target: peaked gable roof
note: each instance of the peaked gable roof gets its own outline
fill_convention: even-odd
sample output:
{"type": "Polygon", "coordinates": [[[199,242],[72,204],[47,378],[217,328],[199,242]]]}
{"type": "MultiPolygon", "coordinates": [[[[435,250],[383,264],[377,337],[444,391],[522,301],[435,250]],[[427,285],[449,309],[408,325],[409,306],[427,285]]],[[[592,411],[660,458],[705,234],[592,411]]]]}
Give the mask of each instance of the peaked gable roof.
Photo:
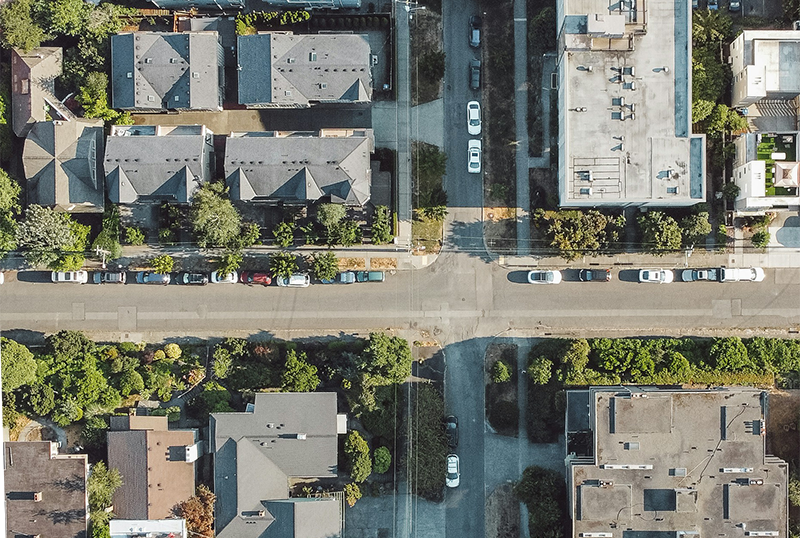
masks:
{"type": "Polygon", "coordinates": [[[60,119],[71,119],[75,117],[54,95],[54,81],[62,72],[63,53],[61,47],[38,47],[26,53],[14,48],[11,53],[12,63],[12,128],[17,136],[24,137],[32,127],[33,123],[47,121],[48,110],[60,119]]]}
{"type": "Polygon", "coordinates": [[[101,162],[104,151],[103,121],[99,120],[73,120],[66,121],[36,122],[32,127],[26,138],[23,149],[23,167],[28,183],[28,203],[46,206],[54,206],[69,211],[102,212],[104,205],[104,189],[101,162]]]}
{"type": "Polygon", "coordinates": [[[290,136],[280,136],[276,133],[248,133],[234,134],[227,138],[224,169],[228,184],[231,188],[231,198],[240,200],[273,199],[311,201],[330,196],[333,202],[362,206],[370,200],[371,184],[370,158],[372,151],[372,135],[370,130],[354,131],[346,136],[311,136],[307,133],[301,133],[290,136]]]}
{"type": "Polygon", "coordinates": [[[112,100],[114,108],[163,110],[168,109],[198,109],[221,110],[220,76],[222,58],[217,32],[204,32],[175,33],[135,32],[115,35],[111,37],[112,75],[112,100]]]}
{"type": "Polygon", "coordinates": [[[348,34],[293,35],[289,32],[270,32],[237,37],[239,72],[239,103],[252,106],[267,105],[308,106],[310,102],[370,102],[372,93],[371,54],[367,36],[348,34]]]}

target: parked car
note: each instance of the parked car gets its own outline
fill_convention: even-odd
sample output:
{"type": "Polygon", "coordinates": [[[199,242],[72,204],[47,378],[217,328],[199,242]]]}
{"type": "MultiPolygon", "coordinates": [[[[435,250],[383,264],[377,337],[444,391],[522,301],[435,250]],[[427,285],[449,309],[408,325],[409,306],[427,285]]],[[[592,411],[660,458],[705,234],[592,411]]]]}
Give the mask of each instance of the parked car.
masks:
{"type": "Polygon", "coordinates": [[[692,0],[692,8],[694,9],[698,9],[699,7],[699,0],[692,0]]]}
{"type": "Polygon", "coordinates": [[[681,275],[682,281],[689,282],[702,280],[713,281],[717,281],[719,272],[717,269],[687,269],[682,271],[681,275]]]}
{"type": "Polygon", "coordinates": [[[467,105],[467,121],[468,133],[475,136],[480,135],[482,127],[480,102],[476,101],[470,101],[467,105]]]}
{"type": "Polygon", "coordinates": [[[469,20],[469,45],[472,47],[480,47],[480,32],[482,21],[480,17],[476,15],[472,15],[469,20]]]}
{"type": "Polygon", "coordinates": [[[343,271],[338,276],[338,282],[342,284],[351,284],[356,282],[356,274],[352,271],[343,271]]]}
{"type": "Polygon", "coordinates": [[[468,172],[470,173],[477,174],[481,172],[481,157],[482,149],[480,140],[472,139],[468,141],[468,172]]]}
{"type": "Polygon", "coordinates": [[[51,280],[55,283],[73,283],[84,284],[88,282],[88,271],[53,271],[51,274],[51,280]]]}
{"type": "Polygon", "coordinates": [[[736,12],[740,11],[741,7],[741,5],[740,0],[730,0],[729,7],[729,11],[732,12],[736,12]]]}
{"type": "Polygon", "coordinates": [[[721,276],[719,281],[723,282],[752,281],[757,282],[763,281],[765,277],[764,269],[756,267],[757,268],[721,268],[720,270],[721,276]]]}
{"type": "Polygon", "coordinates": [[[93,272],[93,282],[96,284],[112,283],[121,284],[126,284],[126,272],[93,272]]]}
{"type": "Polygon", "coordinates": [[[355,276],[357,282],[383,282],[385,279],[385,273],[382,271],[358,271],[355,276]]]}
{"type": "Polygon", "coordinates": [[[529,283],[534,284],[558,284],[563,280],[560,271],[542,270],[534,270],[529,272],[527,278],[529,283]]]}
{"type": "Polygon", "coordinates": [[[207,285],[209,280],[207,275],[201,273],[183,272],[179,272],[176,276],[176,283],[186,285],[207,285]]]}
{"type": "Polygon", "coordinates": [[[708,9],[711,10],[718,10],[718,0],[708,0],[707,5],[708,9]]]}
{"type": "Polygon", "coordinates": [[[2,272],[0,272],[0,284],[1,286],[4,282],[4,273],[2,272]]]}
{"type": "Polygon", "coordinates": [[[233,271],[225,275],[221,274],[218,270],[211,273],[210,282],[219,284],[220,283],[225,284],[234,283],[238,283],[239,279],[237,271],[233,271]]]}
{"type": "Polygon", "coordinates": [[[470,88],[477,91],[480,87],[480,78],[481,64],[480,60],[476,59],[472,59],[470,62],[470,88]]]}
{"type": "Polygon", "coordinates": [[[639,282],[650,283],[671,283],[674,279],[673,271],[660,269],[655,270],[649,269],[643,269],[639,271],[639,282]]]}
{"type": "Polygon", "coordinates": [[[299,273],[293,274],[288,278],[284,277],[277,277],[276,280],[278,286],[283,287],[308,287],[310,284],[310,276],[305,273],[299,273]]]}
{"type": "Polygon", "coordinates": [[[579,280],[587,282],[607,282],[611,280],[611,269],[594,269],[592,270],[588,269],[584,269],[579,272],[579,280]]]}
{"type": "Polygon", "coordinates": [[[455,454],[449,454],[446,460],[447,464],[446,467],[447,471],[446,476],[446,486],[452,488],[458,487],[460,483],[460,464],[459,457],[455,454]]]}
{"type": "Polygon", "coordinates": [[[144,284],[159,284],[166,285],[171,282],[171,278],[169,274],[160,274],[152,272],[147,272],[143,271],[136,274],[136,279],[137,283],[144,284]]]}
{"type": "Polygon", "coordinates": [[[445,418],[445,430],[447,442],[448,446],[452,449],[457,448],[459,438],[458,421],[457,417],[451,415],[445,418]]]}
{"type": "Polygon", "coordinates": [[[271,285],[272,280],[271,276],[267,273],[257,272],[243,271],[240,276],[240,282],[250,285],[251,284],[259,284],[265,286],[271,285]]]}

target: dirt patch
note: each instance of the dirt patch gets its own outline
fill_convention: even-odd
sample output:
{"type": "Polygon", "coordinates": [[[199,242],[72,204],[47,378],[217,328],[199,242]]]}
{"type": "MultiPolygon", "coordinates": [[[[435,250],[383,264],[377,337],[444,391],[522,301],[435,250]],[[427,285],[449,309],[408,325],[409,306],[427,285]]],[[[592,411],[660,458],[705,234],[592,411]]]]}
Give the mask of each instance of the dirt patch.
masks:
{"type": "Polygon", "coordinates": [[[412,254],[417,255],[437,254],[441,250],[443,234],[443,222],[433,219],[429,219],[416,214],[412,222],[412,235],[414,247],[412,254]]]}
{"type": "Polygon", "coordinates": [[[520,534],[520,504],[513,493],[512,486],[507,483],[495,489],[492,493],[487,496],[485,506],[485,534],[486,538],[519,538],[520,534]]]}
{"type": "Polygon", "coordinates": [[[397,258],[371,258],[370,263],[370,268],[373,270],[382,270],[397,269],[397,258]]]}
{"type": "Polygon", "coordinates": [[[497,253],[510,252],[516,250],[516,208],[510,207],[484,207],[483,230],[487,247],[492,251],[497,253]]]}
{"type": "Polygon", "coordinates": [[[72,447],[77,446],[81,444],[81,437],[82,427],[78,424],[72,424],[64,428],[67,438],[67,446],[72,447]]]}
{"type": "Polygon", "coordinates": [[[546,210],[557,210],[559,201],[558,194],[557,171],[552,169],[531,168],[529,172],[531,211],[540,208],[546,210]]]}
{"type": "Polygon", "coordinates": [[[519,417],[517,395],[517,346],[509,344],[493,344],[488,347],[485,355],[486,415],[488,421],[491,426],[499,435],[518,436],[518,421],[519,417]],[[492,373],[496,363],[501,362],[506,364],[509,380],[498,383],[494,382],[492,373]]]}
{"type": "Polygon", "coordinates": [[[24,416],[20,415],[14,424],[10,429],[9,434],[9,441],[18,441],[20,434],[27,424],[31,422],[31,420],[24,416]]]}
{"type": "Polygon", "coordinates": [[[430,10],[421,10],[413,12],[413,19],[409,21],[411,38],[411,54],[410,61],[412,76],[412,83],[411,92],[412,106],[432,101],[440,97],[442,90],[442,77],[432,77],[426,74],[426,70],[419,67],[426,63],[425,55],[442,51],[442,18],[440,14],[430,10]]]}
{"type": "Polygon", "coordinates": [[[768,453],[775,455],[790,463],[793,470],[798,463],[798,452],[797,448],[800,444],[800,432],[798,432],[798,422],[800,418],[800,389],[774,390],[770,393],[766,440],[768,453]]]}
{"type": "Polygon", "coordinates": [[[341,271],[350,270],[366,270],[366,258],[340,258],[338,261],[338,266],[341,271]]]}

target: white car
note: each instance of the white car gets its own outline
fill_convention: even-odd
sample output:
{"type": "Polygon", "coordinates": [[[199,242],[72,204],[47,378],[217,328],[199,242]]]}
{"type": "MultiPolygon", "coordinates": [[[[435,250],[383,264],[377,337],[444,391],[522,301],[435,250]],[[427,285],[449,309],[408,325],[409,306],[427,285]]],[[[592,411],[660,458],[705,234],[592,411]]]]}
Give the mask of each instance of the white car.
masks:
{"type": "Polygon", "coordinates": [[[468,172],[471,173],[477,174],[481,172],[481,140],[470,139],[468,143],[468,172]]]}
{"type": "Polygon", "coordinates": [[[534,270],[529,272],[527,278],[529,283],[534,284],[558,284],[563,280],[560,271],[544,270],[534,270]]]}
{"type": "Polygon", "coordinates": [[[756,282],[760,282],[764,280],[765,274],[763,269],[758,267],[753,268],[721,268],[721,282],[751,281],[756,282]]]}
{"type": "Polygon", "coordinates": [[[639,271],[639,282],[652,283],[671,283],[674,279],[674,273],[670,270],[666,270],[658,269],[654,270],[650,269],[643,269],[639,271]]]}
{"type": "Polygon", "coordinates": [[[211,273],[210,283],[238,283],[239,277],[237,271],[234,271],[226,275],[221,275],[217,270],[211,273]]]}
{"type": "Polygon", "coordinates": [[[281,287],[308,287],[310,284],[310,276],[305,273],[300,273],[296,274],[292,274],[289,278],[283,277],[277,277],[277,285],[281,287]]]}
{"type": "Polygon", "coordinates": [[[482,126],[481,121],[481,109],[478,101],[470,101],[467,105],[467,121],[468,133],[471,135],[480,135],[482,126]]]}
{"type": "Polygon", "coordinates": [[[51,274],[51,280],[55,283],[73,283],[84,284],[88,282],[88,271],[73,271],[59,272],[53,271],[51,274]]]}
{"type": "Polygon", "coordinates": [[[446,486],[452,488],[458,487],[460,483],[460,464],[459,457],[455,454],[451,454],[447,456],[447,460],[446,486]]]}

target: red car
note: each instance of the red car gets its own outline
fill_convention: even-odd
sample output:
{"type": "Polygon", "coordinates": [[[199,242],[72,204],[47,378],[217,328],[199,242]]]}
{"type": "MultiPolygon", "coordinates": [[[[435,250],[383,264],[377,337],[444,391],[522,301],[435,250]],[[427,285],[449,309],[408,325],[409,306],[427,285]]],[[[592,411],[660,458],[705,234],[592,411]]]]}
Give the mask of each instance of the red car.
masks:
{"type": "Polygon", "coordinates": [[[240,280],[241,283],[250,284],[260,284],[266,286],[271,284],[272,280],[268,274],[264,273],[252,272],[246,271],[241,273],[240,280]]]}

